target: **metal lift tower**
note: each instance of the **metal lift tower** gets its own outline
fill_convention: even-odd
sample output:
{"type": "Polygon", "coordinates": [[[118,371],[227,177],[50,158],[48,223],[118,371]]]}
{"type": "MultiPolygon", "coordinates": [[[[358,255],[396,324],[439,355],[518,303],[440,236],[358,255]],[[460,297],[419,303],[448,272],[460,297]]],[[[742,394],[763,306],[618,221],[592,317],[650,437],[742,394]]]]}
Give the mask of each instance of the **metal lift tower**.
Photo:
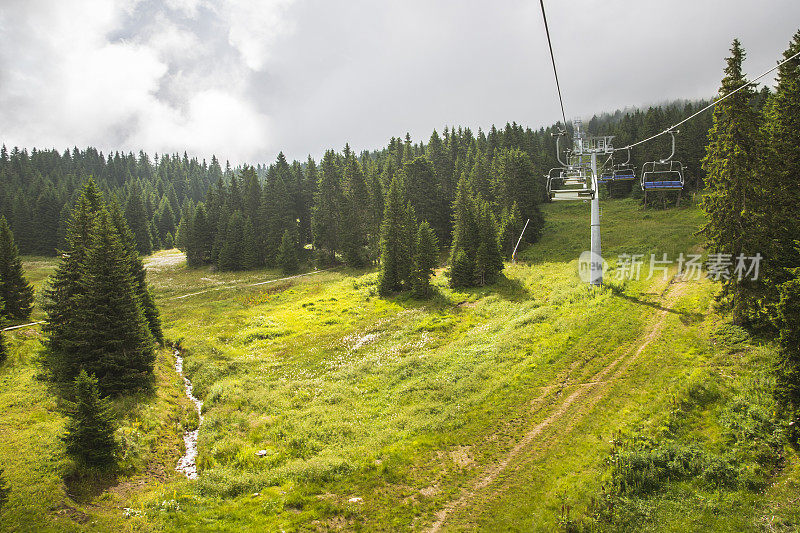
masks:
{"type": "Polygon", "coordinates": [[[597,286],[602,285],[603,271],[600,232],[600,216],[598,184],[597,154],[611,155],[614,151],[611,141],[614,136],[586,136],[583,131],[581,119],[573,119],[573,148],[568,153],[568,163],[562,162],[558,140],[567,132],[558,133],[556,148],[559,162],[564,166],[551,170],[546,177],[548,195],[553,200],[589,200],[591,205],[591,243],[590,284],[597,286]]]}
{"type": "Polygon", "coordinates": [[[600,217],[597,158],[598,154],[611,155],[614,150],[611,143],[613,136],[583,136],[581,120],[577,119],[573,121],[574,133],[574,139],[573,153],[582,159],[584,155],[589,155],[591,159],[591,170],[592,186],[594,193],[591,198],[591,243],[590,284],[597,286],[602,285],[603,277],[603,271],[600,229],[600,217]]]}

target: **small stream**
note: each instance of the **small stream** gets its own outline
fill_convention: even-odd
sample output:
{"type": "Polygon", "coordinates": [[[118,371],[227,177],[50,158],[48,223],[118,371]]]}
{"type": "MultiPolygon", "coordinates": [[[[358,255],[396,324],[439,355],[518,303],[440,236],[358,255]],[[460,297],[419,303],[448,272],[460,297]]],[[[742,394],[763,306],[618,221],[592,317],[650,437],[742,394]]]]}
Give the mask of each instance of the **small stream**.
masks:
{"type": "Polygon", "coordinates": [[[198,475],[196,462],[198,453],[197,445],[200,426],[203,420],[202,411],[203,402],[193,395],[193,387],[191,381],[183,374],[183,357],[179,350],[175,350],[176,361],[175,365],[175,369],[179,376],[183,377],[185,394],[195,406],[199,417],[197,429],[184,432],[184,438],[186,453],[179,459],[176,470],[184,473],[188,479],[197,479],[198,475]]]}

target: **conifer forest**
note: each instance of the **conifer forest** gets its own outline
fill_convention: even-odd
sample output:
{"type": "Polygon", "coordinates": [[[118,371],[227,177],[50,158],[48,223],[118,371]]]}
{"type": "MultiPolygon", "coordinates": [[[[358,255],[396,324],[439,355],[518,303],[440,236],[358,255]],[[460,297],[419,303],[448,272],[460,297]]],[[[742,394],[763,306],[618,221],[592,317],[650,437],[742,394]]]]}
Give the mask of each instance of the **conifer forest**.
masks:
{"type": "Polygon", "coordinates": [[[572,531],[800,531],[800,88],[800,8],[788,0],[758,5],[737,1],[715,6],[681,1],[653,27],[653,5],[537,2],[489,7],[467,2],[344,4],[297,1],[182,0],[166,2],[80,1],[0,4],[0,429],[0,531],[572,531]],[[625,39],[588,40],[588,30],[625,39]]]}

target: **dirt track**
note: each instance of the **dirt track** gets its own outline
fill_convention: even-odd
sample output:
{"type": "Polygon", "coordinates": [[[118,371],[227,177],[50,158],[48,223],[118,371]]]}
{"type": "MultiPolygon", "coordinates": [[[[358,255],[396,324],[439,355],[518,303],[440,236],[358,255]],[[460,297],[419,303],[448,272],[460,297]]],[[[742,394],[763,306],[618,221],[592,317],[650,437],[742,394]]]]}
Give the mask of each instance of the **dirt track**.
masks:
{"type": "Polygon", "coordinates": [[[555,444],[556,438],[544,444],[537,441],[542,432],[556,422],[566,418],[568,413],[573,415],[559,426],[559,433],[566,434],[581,420],[607,395],[610,384],[621,376],[627,369],[661,333],[671,306],[685,293],[687,283],[677,280],[672,280],[665,289],[666,298],[664,307],[657,312],[638,343],[625,350],[588,380],[581,383],[573,383],[570,376],[576,365],[566,371],[559,384],[543,389],[543,394],[531,402],[533,410],[539,410],[547,399],[554,399],[554,409],[546,418],[528,430],[514,447],[498,462],[489,466],[477,478],[469,488],[463,490],[460,495],[435,514],[435,521],[428,530],[431,533],[440,531],[449,517],[466,507],[482,493],[491,490],[491,485],[523,451],[528,451],[527,456],[542,452],[555,444]],[[573,392],[560,401],[556,398],[564,391],[571,388],[576,388],[573,392]]]}

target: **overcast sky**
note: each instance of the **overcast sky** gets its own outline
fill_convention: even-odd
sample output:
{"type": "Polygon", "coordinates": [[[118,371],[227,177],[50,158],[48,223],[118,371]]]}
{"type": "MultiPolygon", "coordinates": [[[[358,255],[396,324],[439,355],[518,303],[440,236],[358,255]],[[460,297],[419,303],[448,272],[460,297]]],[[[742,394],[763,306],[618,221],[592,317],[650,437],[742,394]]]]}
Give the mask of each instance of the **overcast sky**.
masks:
{"type": "MultiPolygon", "coordinates": [[[[213,153],[234,163],[271,161],[281,149],[290,159],[321,154],[327,147],[342,148],[347,141],[357,150],[383,147],[390,137],[410,132],[414,140],[427,139],[432,129],[454,124],[477,128],[514,121],[535,127],[554,123],[560,115],[539,5],[536,0],[400,0],[229,0],[0,0],[0,142],[13,146],[56,148],[95,146],[105,151],[184,152],[207,158],[213,153]]],[[[716,93],[731,40],[738,36],[747,51],[746,71],[753,77],[775,64],[800,24],[800,0],[548,0],[546,5],[568,118],[674,99],[708,97],[716,93]]]]}

